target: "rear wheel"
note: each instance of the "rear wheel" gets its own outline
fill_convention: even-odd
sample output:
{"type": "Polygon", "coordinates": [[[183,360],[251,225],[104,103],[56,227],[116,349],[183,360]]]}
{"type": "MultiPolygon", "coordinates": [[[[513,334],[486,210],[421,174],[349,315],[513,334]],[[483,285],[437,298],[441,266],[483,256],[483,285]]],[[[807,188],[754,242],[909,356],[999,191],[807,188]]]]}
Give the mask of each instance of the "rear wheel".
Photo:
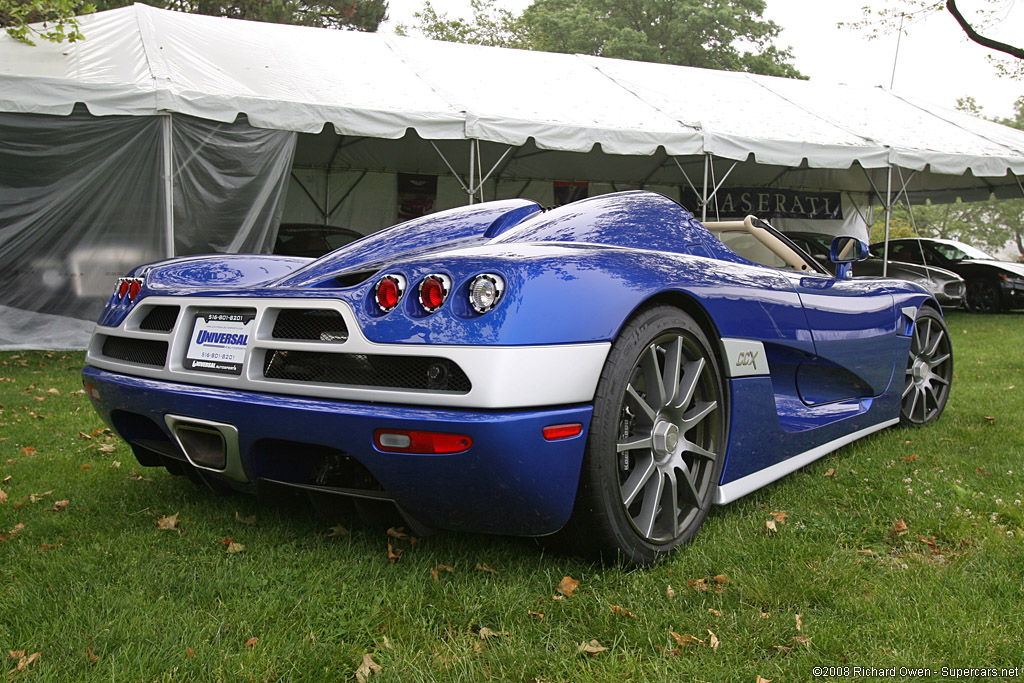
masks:
{"type": "Polygon", "coordinates": [[[656,307],[638,313],[625,327],[613,345],[599,383],[574,516],[567,530],[577,548],[608,558],[616,555],[633,564],[651,563],[691,539],[707,515],[714,498],[723,463],[728,418],[717,360],[703,331],[690,316],[672,307],[656,307]]]}
{"type": "Polygon", "coordinates": [[[1000,292],[996,283],[986,280],[970,280],[967,284],[966,298],[968,309],[973,312],[984,313],[997,313],[1001,311],[1000,292]]]}
{"type": "Polygon", "coordinates": [[[915,321],[902,398],[900,419],[903,424],[919,426],[933,422],[941,415],[948,399],[953,375],[953,357],[950,336],[945,322],[939,313],[930,308],[922,308],[915,321]]]}

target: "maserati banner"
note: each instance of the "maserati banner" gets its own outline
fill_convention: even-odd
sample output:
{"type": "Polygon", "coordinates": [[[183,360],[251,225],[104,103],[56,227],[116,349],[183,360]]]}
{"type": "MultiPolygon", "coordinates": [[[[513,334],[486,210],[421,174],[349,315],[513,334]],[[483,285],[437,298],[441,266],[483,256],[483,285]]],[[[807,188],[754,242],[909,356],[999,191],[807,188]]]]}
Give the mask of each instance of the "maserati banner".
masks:
{"type": "MultiPolygon", "coordinates": [[[[841,196],[840,192],[818,192],[782,189],[733,187],[720,189],[708,206],[709,221],[714,219],[716,203],[719,217],[723,219],[730,218],[742,218],[748,215],[753,215],[767,220],[775,218],[788,218],[830,220],[843,220],[841,196]]],[[[700,213],[698,197],[691,189],[685,189],[682,194],[682,204],[699,217],[700,213]]]]}

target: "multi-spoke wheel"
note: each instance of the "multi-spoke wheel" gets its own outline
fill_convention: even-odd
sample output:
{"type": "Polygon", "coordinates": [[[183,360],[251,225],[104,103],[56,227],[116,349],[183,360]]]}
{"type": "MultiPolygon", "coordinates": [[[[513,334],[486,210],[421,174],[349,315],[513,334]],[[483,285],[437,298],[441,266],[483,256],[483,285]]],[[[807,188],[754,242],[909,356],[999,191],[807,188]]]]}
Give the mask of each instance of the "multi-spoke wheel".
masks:
{"type": "Polygon", "coordinates": [[[953,361],[951,340],[945,322],[937,312],[929,308],[922,308],[915,322],[902,399],[900,419],[903,424],[922,425],[932,422],[940,416],[947,402],[953,377],[953,361]]]}
{"type": "Polygon", "coordinates": [[[627,324],[612,347],[597,390],[584,467],[571,531],[604,557],[617,555],[637,565],[652,562],[693,537],[712,504],[723,462],[728,414],[717,361],[702,330],[691,317],[675,308],[658,307],[642,311],[627,324]]]}
{"type": "Polygon", "coordinates": [[[968,310],[979,313],[998,313],[1001,309],[1000,293],[998,285],[992,281],[975,279],[967,281],[966,300],[968,310]]]}

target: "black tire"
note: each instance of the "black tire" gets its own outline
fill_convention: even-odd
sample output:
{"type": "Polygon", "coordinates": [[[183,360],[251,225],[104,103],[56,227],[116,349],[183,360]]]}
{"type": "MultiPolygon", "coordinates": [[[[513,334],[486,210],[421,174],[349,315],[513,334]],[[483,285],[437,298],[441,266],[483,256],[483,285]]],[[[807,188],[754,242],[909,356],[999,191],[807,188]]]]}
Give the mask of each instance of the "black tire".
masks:
{"type": "Polygon", "coordinates": [[[999,313],[1002,309],[999,286],[990,280],[971,280],[967,282],[966,299],[968,310],[979,313],[999,313]]]}
{"type": "Polygon", "coordinates": [[[576,503],[571,521],[560,536],[579,553],[607,560],[615,558],[634,565],[645,565],[662,558],[694,536],[713,503],[724,460],[728,418],[728,408],[718,363],[704,332],[690,316],[675,308],[662,306],[641,310],[626,324],[611,349],[598,384],[576,503]]]}
{"type": "Polygon", "coordinates": [[[932,422],[939,418],[947,402],[953,378],[953,357],[951,340],[946,323],[940,314],[932,308],[924,307],[919,311],[915,323],[906,371],[905,384],[901,405],[900,420],[903,425],[921,426],[932,422]]]}

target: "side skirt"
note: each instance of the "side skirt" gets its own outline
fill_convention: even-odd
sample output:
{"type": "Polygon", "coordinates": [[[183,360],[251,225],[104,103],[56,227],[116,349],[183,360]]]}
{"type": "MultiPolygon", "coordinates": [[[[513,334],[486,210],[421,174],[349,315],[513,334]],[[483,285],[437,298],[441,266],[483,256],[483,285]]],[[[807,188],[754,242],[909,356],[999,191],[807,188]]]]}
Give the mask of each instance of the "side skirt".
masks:
{"type": "Polygon", "coordinates": [[[898,423],[900,418],[894,418],[849,434],[789,458],[776,464],[720,486],[717,491],[715,504],[724,505],[767,485],[804,466],[840,448],[868,435],[898,423]]]}

